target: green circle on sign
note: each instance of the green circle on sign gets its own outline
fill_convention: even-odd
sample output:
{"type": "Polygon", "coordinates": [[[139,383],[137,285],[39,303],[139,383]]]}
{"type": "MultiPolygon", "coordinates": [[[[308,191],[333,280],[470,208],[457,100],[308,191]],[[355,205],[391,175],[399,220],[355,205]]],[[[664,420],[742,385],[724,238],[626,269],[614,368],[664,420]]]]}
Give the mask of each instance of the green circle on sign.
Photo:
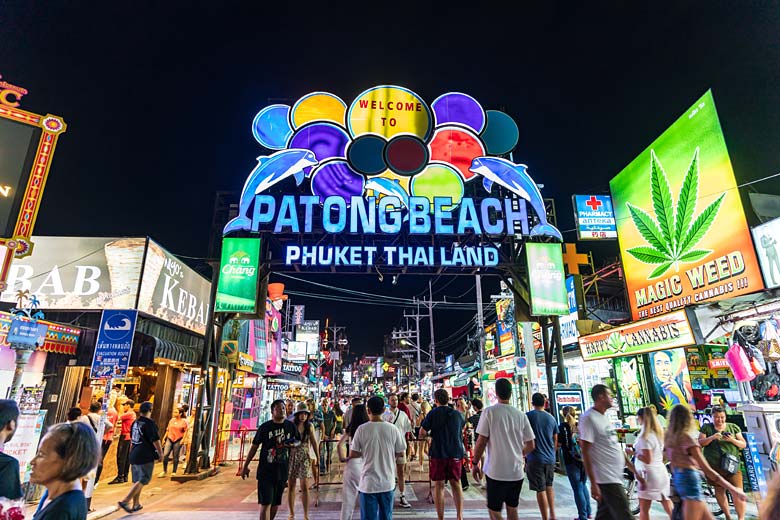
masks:
{"type": "Polygon", "coordinates": [[[458,205],[462,199],[464,194],[464,184],[462,179],[457,170],[451,166],[443,163],[431,163],[423,171],[412,178],[410,189],[413,196],[417,196],[426,197],[431,203],[431,211],[433,211],[434,198],[441,197],[450,197],[453,205],[443,206],[442,210],[449,211],[458,205]]]}

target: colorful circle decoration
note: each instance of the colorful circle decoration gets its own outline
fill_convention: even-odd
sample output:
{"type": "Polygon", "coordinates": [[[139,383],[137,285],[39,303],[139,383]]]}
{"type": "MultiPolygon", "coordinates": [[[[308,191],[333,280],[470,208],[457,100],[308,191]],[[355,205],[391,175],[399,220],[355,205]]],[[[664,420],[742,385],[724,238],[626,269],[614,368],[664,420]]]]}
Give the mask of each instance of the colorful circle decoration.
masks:
{"type": "Polygon", "coordinates": [[[391,171],[403,176],[411,176],[422,171],[428,163],[429,157],[428,149],[423,141],[413,136],[405,135],[401,135],[390,140],[384,150],[384,158],[391,171]]]}
{"type": "Polygon", "coordinates": [[[307,95],[298,100],[293,106],[290,113],[290,118],[293,128],[298,128],[310,122],[323,121],[330,121],[343,126],[345,123],[346,104],[338,97],[332,94],[324,92],[316,92],[307,95]]]}
{"type": "MultiPolygon", "coordinates": [[[[321,162],[333,158],[346,158],[346,149],[350,139],[345,130],[341,127],[332,123],[324,122],[315,122],[296,130],[291,139],[288,148],[302,149],[309,150],[314,153],[317,160],[321,162]]],[[[311,167],[304,168],[304,171],[307,175],[310,173],[311,167]]]]}
{"type": "Polygon", "coordinates": [[[435,197],[450,197],[454,205],[448,206],[444,206],[444,210],[449,210],[458,205],[463,197],[464,191],[464,184],[460,174],[455,168],[450,165],[442,163],[431,163],[423,172],[412,178],[411,185],[411,195],[425,197],[430,200],[432,212],[435,197]]]}
{"type": "Polygon", "coordinates": [[[484,110],[474,98],[465,94],[459,93],[449,93],[441,96],[435,100],[431,105],[436,117],[436,122],[437,126],[449,123],[455,123],[464,125],[475,131],[478,135],[485,128],[486,117],[484,110]]]}
{"type": "Polygon", "coordinates": [[[480,172],[470,170],[476,158],[505,155],[516,146],[519,136],[517,124],[508,114],[494,110],[486,111],[472,96],[457,92],[446,93],[438,97],[429,105],[415,92],[399,86],[382,85],[365,90],[348,105],[337,96],[326,92],[315,92],[302,97],[292,106],[275,104],[264,108],[255,116],[252,126],[252,134],[262,146],[274,150],[307,150],[313,153],[319,165],[306,167],[302,170],[310,179],[310,190],[322,200],[329,196],[384,196],[390,193],[423,196],[432,200],[438,196],[451,197],[456,206],[464,195],[464,184],[479,176],[480,172]]]}
{"type": "Polygon", "coordinates": [[[365,91],[356,98],[351,105],[347,114],[347,124],[350,134],[354,137],[366,133],[372,133],[380,135],[387,139],[400,134],[410,134],[426,141],[433,128],[433,117],[429,107],[420,96],[410,90],[395,86],[379,86],[365,91]]]}
{"type": "Polygon", "coordinates": [[[488,153],[492,155],[502,155],[507,153],[513,149],[517,144],[519,137],[519,131],[517,125],[513,119],[505,113],[490,109],[487,113],[487,123],[481,137],[486,146],[488,153]]]}
{"type": "Polygon", "coordinates": [[[321,204],[328,196],[340,196],[344,198],[349,202],[352,196],[363,196],[365,185],[365,181],[363,176],[351,168],[347,161],[338,159],[323,163],[316,168],[312,175],[311,186],[313,194],[320,197],[321,204]]]}
{"type": "Polygon", "coordinates": [[[290,126],[288,119],[290,106],[277,104],[263,108],[255,117],[252,123],[252,132],[255,139],[264,147],[274,150],[280,150],[285,148],[293,130],[290,126]]]}
{"type": "Polygon", "coordinates": [[[356,138],[351,142],[347,151],[347,157],[351,165],[359,172],[368,175],[376,175],[382,173],[388,168],[384,158],[384,149],[386,145],[386,141],[381,137],[373,134],[368,134],[356,138]]]}

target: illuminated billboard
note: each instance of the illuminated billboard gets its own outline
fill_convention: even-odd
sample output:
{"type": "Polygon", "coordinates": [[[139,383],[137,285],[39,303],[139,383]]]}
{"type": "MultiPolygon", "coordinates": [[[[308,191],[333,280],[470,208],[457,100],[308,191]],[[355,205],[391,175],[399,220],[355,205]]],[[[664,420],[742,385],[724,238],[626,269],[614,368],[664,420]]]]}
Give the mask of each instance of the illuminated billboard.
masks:
{"type": "Polygon", "coordinates": [[[761,275],[711,92],[708,91],[682,116],[610,182],[618,228],[618,238],[633,319],[656,316],[690,305],[755,292],[763,288],[761,275]]]}
{"type": "Polygon", "coordinates": [[[258,274],[260,259],[260,240],[255,238],[235,238],[227,237],[223,238],[219,278],[216,296],[215,307],[215,312],[233,312],[254,314],[257,309],[258,274]]]}
{"type": "Polygon", "coordinates": [[[570,313],[564,273],[561,244],[552,243],[526,243],[526,254],[532,314],[536,316],[555,315],[564,316],[570,313]]]}
{"type": "MultiPolygon", "coordinates": [[[[333,94],[322,92],[308,93],[291,106],[278,103],[262,108],[252,122],[252,132],[257,142],[275,152],[258,158],[244,185],[239,204],[239,214],[224,227],[224,234],[245,231],[280,234],[347,233],[366,236],[411,234],[501,236],[514,232],[517,223],[532,236],[546,236],[561,240],[561,233],[548,222],[542,197],[526,166],[501,158],[515,147],[519,133],[516,123],[504,112],[484,109],[474,97],[458,92],[446,93],[428,104],[417,94],[402,86],[382,85],[367,89],[348,104],[333,94]],[[475,181],[484,197],[466,197],[466,186],[475,181]],[[539,222],[528,231],[528,204],[539,222]],[[500,191],[511,196],[503,198],[488,195],[500,191]],[[522,200],[519,210],[512,196],[522,200]]],[[[499,261],[496,246],[487,239],[483,245],[442,247],[396,246],[341,246],[288,244],[283,254],[285,264],[306,266],[373,265],[380,257],[387,265],[493,266],[499,261]]]]}
{"type": "Polygon", "coordinates": [[[0,245],[5,251],[0,263],[0,290],[4,290],[9,269],[14,258],[23,258],[31,253],[33,245],[31,237],[59,136],[66,131],[66,125],[60,117],[49,114],[43,116],[19,109],[20,100],[28,91],[0,79],[0,245]]]}
{"type": "Polygon", "coordinates": [[[573,201],[576,218],[578,240],[588,240],[615,239],[617,236],[617,230],[614,211],[610,195],[573,195],[573,201]]]}
{"type": "Polygon", "coordinates": [[[210,282],[153,241],[146,238],[70,237],[56,237],[34,236],[35,250],[32,255],[15,261],[9,270],[7,289],[0,294],[2,302],[17,302],[17,291],[28,291],[39,299],[41,309],[68,310],[135,309],[200,334],[204,334],[209,304],[210,282]]]}

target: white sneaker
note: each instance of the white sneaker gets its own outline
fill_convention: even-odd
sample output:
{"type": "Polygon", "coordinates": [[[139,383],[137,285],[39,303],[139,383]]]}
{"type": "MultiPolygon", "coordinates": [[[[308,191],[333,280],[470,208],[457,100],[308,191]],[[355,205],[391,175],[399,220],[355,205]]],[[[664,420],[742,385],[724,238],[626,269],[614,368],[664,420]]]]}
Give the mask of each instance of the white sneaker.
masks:
{"type": "Polygon", "coordinates": [[[401,494],[399,498],[399,503],[401,507],[406,508],[411,508],[411,506],[408,502],[403,494],[401,494]]]}

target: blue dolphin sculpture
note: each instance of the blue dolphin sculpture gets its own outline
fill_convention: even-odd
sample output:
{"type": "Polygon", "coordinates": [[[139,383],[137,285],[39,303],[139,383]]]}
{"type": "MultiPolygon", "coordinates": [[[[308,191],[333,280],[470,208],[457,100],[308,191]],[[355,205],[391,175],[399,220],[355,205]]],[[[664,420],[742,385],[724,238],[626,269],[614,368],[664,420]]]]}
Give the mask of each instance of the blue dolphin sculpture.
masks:
{"type": "Polygon", "coordinates": [[[404,206],[408,209],[409,197],[406,191],[397,180],[380,177],[372,178],[367,181],[365,187],[366,190],[372,190],[377,193],[383,195],[397,197],[404,206]]]}
{"type": "Polygon", "coordinates": [[[547,222],[544,202],[540,192],[534,181],[527,173],[527,166],[522,164],[515,164],[508,160],[496,157],[478,157],[473,160],[469,170],[483,177],[483,187],[490,192],[494,183],[501,185],[530,203],[541,223],[531,229],[531,236],[551,236],[563,242],[561,233],[558,229],[547,222]]]}
{"type": "Polygon", "coordinates": [[[297,185],[300,185],[304,178],[303,168],[316,165],[318,162],[313,152],[303,149],[291,149],[277,152],[269,156],[261,156],[257,158],[258,163],[248,177],[242,191],[239,208],[239,216],[228,222],[223,231],[224,234],[234,231],[251,229],[251,219],[248,215],[250,205],[255,200],[255,195],[264,191],[281,181],[293,175],[297,185]]]}

